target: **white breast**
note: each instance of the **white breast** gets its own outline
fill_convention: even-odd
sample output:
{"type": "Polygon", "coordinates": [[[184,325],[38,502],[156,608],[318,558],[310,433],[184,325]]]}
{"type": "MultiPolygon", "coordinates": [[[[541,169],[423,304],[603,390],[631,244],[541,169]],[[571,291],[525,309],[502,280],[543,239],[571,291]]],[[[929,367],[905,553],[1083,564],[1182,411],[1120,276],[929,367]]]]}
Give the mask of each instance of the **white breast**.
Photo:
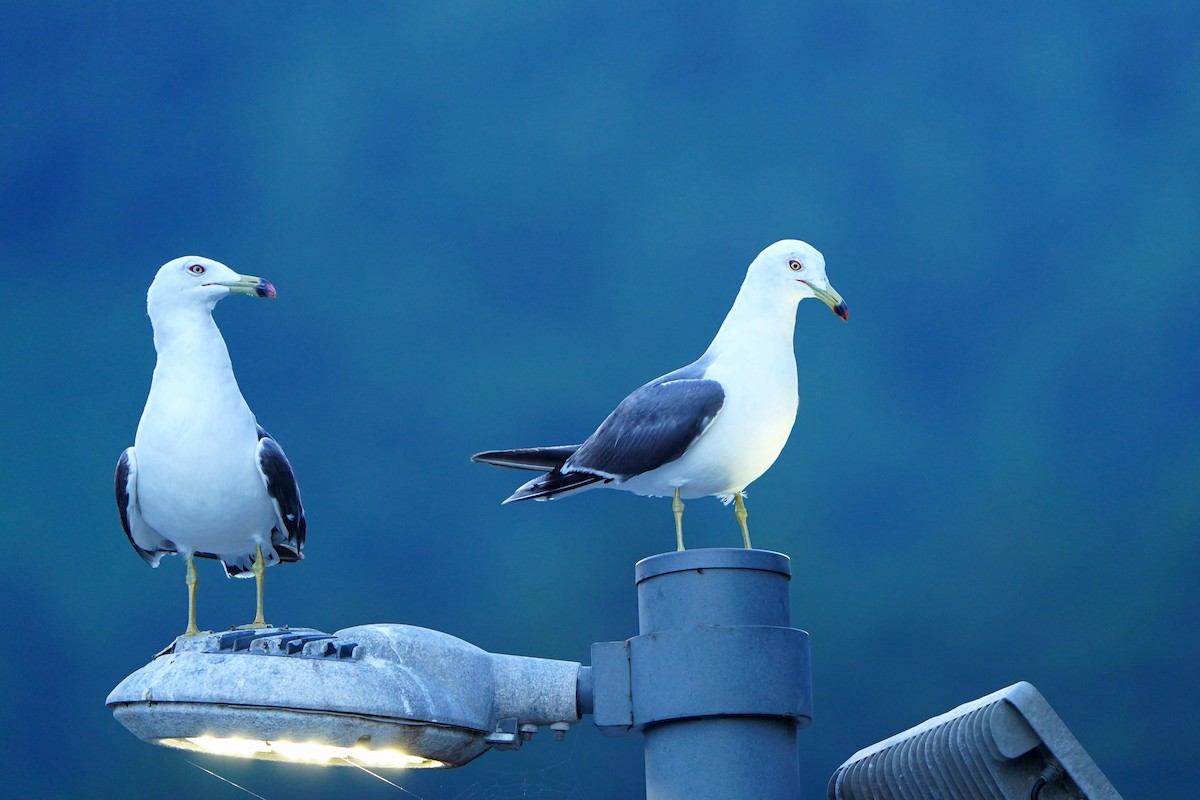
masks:
{"type": "Polygon", "coordinates": [[[276,515],[256,464],[257,430],[254,418],[229,371],[198,376],[160,363],[135,440],[139,505],[144,520],[183,550],[235,556],[253,553],[256,545],[269,545],[276,515]]]}

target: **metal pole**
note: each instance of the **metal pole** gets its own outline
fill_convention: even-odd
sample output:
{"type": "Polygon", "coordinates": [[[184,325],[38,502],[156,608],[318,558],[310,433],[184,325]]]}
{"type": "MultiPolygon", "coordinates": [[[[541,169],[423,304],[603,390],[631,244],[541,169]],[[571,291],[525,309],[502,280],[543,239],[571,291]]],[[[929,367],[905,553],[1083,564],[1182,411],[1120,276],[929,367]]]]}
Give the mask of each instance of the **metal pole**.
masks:
{"type": "Polygon", "coordinates": [[[644,559],[636,565],[640,635],[622,643],[600,643],[593,646],[594,719],[606,733],[640,732],[644,735],[647,800],[695,800],[739,798],[791,800],[799,796],[798,729],[811,723],[811,674],[807,633],[791,627],[788,594],[790,563],[784,554],[744,549],[703,549],[673,552],[644,559]]]}

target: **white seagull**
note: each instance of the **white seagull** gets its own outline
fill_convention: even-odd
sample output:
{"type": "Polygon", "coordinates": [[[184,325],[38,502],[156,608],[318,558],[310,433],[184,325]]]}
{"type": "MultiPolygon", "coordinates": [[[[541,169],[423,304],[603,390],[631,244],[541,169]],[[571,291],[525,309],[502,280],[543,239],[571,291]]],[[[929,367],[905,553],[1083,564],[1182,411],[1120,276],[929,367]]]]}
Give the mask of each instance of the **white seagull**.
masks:
{"type": "Polygon", "coordinates": [[[122,525],[134,549],[154,568],[165,552],[184,556],[188,591],[188,625],[184,636],[199,635],[195,617],[196,556],[221,560],[228,575],[257,578],[257,614],[248,627],[267,627],[263,613],[263,574],[267,565],[301,560],[306,528],[304,513],[292,468],[280,446],[258,424],[237,386],[226,345],[211,315],[218,301],[231,294],[275,298],[275,287],[258,277],[244,276],[211,259],[189,256],[167,262],[159,270],[147,293],[147,308],[153,327],[157,361],[147,402],[136,433],[135,444],[123,452],[116,467],[115,492],[122,525]]]}
{"type": "Polygon", "coordinates": [[[751,548],[743,496],[745,488],[773,464],[789,437],[798,409],[797,372],[793,343],[797,306],[804,298],[817,297],[844,320],[848,319],[847,305],[827,281],[823,255],[804,241],[782,240],[764,249],[751,263],[735,302],[706,352],[696,361],[647,383],[626,397],[583,444],[481,452],[471,460],[492,465],[545,472],[517,489],[504,503],[533,499],[544,500],[598,486],[620,489],[646,496],[672,496],[678,550],[684,549],[682,531],[683,500],[716,495],[727,504],[733,500],[745,547],[751,548]]]}

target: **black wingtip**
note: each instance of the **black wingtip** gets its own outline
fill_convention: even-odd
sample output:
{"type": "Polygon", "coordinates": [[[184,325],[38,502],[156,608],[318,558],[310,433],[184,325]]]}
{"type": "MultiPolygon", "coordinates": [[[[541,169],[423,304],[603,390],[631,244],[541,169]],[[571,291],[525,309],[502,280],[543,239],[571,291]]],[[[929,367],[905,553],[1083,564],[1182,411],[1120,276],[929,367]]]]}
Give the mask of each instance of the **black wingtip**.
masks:
{"type": "Polygon", "coordinates": [[[507,468],[547,472],[558,470],[581,445],[563,445],[505,450],[495,450],[479,452],[470,457],[472,462],[507,468]]]}
{"type": "Polygon", "coordinates": [[[512,495],[502,502],[502,505],[527,500],[548,500],[560,495],[566,494],[586,488],[596,483],[610,480],[594,474],[574,472],[564,473],[553,471],[532,480],[518,488],[512,495]]]}

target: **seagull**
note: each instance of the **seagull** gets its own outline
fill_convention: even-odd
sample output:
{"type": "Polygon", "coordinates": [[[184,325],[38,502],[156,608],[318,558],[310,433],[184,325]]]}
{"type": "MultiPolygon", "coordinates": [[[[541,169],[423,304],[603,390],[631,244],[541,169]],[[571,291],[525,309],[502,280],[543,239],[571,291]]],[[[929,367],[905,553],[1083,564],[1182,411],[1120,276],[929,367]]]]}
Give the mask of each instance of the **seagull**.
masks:
{"type": "Polygon", "coordinates": [[[199,636],[195,612],[196,573],[194,556],[219,559],[230,576],[256,577],[258,613],[246,628],[265,628],[262,579],[267,565],[301,560],[306,531],[304,511],[292,467],[279,444],[257,423],[236,382],[225,342],[211,315],[218,301],[231,294],[276,298],[272,284],[257,277],[245,276],[212,259],[190,256],[169,261],[160,268],[147,293],[147,309],[153,328],[157,360],[147,401],[132,445],[121,454],[115,473],[115,494],[122,525],[134,549],[152,567],[157,567],[163,554],[179,554],[185,559],[189,622],[183,636],[199,636]]]}
{"type": "Polygon", "coordinates": [[[733,305],[708,349],[699,359],[647,383],[626,397],[582,444],[486,451],[471,456],[474,462],[544,473],[522,485],[502,503],[549,499],[597,487],[621,489],[645,496],[672,497],[678,551],[684,549],[682,528],[683,500],[715,495],[726,504],[733,501],[745,548],[751,548],[744,498],[745,488],[772,466],[789,437],[798,409],[797,372],[793,343],[796,312],[800,301],[815,296],[845,321],[849,319],[847,306],[828,281],[822,253],[800,240],[782,240],[767,247],[752,262],[733,305]]]}

